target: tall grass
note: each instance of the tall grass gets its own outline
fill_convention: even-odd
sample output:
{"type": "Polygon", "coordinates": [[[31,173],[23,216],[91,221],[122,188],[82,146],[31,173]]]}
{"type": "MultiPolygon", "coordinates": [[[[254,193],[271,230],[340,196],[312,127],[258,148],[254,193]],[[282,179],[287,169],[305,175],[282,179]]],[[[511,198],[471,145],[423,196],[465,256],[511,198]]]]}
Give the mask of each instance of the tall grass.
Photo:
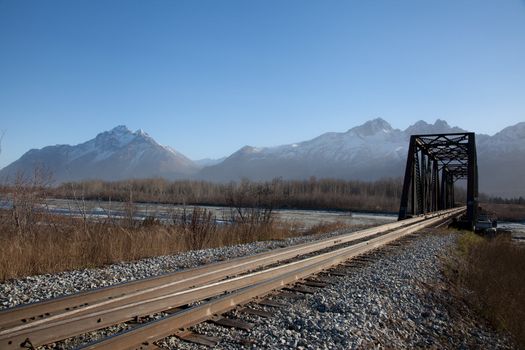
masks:
{"type": "Polygon", "coordinates": [[[160,221],[153,216],[142,220],[136,220],[136,208],[133,201],[134,190],[128,191],[128,197],[125,203],[124,217],[108,216],[102,219],[90,217],[83,208],[83,198],[74,202],[83,214],[79,217],[54,215],[46,209],[50,189],[48,177],[36,172],[32,177],[18,176],[12,186],[0,187],[0,198],[8,198],[12,208],[0,210],[0,280],[36,274],[56,272],[73,269],[97,266],[122,261],[129,261],[154,256],[171,254],[184,251],[225,246],[264,240],[279,239],[306,234],[318,233],[341,228],[341,224],[320,225],[306,232],[298,226],[274,221],[272,213],[273,203],[273,193],[268,184],[251,184],[245,183],[229,190],[225,198],[230,207],[229,225],[219,225],[216,217],[208,210],[196,207],[192,210],[173,213],[170,221],[160,221]]]}
{"type": "Polygon", "coordinates": [[[491,240],[480,237],[472,233],[467,233],[460,236],[453,266],[455,280],[462,290],[466,291],[466,299],[473,305],[489,320],[497,327],[509,332],[515,339],[519,347],[525,349],[525,247],[512,243],[508,237],[499,237],[491,240]]]}
{"type": "Polygon", "coordinates": [[[38,274],[59,272],[74,269],[99,266],[120,261],[131,261],[148,257],[172,254],[189,250],[219,247],[265,240],[280,240],[290,237],[324,232],[341,228],[342,224],[333,224],[319,225],[311,231],[303,231],[291,225],[273,221],[269,222],[247,223],[239,222],[227,225],[217,225],[215,219],[209,211],[197,208],[183,219],[179,219],[170,224],[160,223],[152,218],[140,222],[136,221],[131,224],[128,220],[95,222],[78,218],[58,217],[42,213],[32,226],[27,226],[21,231],[12,221],[12,212],[5,210],[0,212],[0,280],[38,274]]]}

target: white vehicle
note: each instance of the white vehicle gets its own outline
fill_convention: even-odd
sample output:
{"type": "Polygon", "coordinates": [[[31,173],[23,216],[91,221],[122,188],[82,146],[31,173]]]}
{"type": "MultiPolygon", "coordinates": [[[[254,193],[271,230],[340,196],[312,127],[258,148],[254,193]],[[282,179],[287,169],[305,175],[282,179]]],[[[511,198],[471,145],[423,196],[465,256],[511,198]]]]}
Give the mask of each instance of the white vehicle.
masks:
{"type": "Polygon", "coordinates": [[[479,214],[474,227],[475,232],[480,232],[490,234],[495,234],[496,232],[497,221],[491,219],[487,214],[479,214]]]}

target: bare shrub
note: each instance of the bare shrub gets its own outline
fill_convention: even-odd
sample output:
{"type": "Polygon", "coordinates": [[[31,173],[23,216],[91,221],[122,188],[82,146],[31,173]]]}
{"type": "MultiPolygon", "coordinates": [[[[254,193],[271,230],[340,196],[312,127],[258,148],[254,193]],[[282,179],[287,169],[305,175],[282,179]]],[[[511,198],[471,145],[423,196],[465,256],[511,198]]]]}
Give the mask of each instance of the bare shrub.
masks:
{"type": "Polygon", "coordinates": [[[226,203],[231,208],[230,213],[230,221],[251,225],[266,224],[271,222],[274,203],[273,199],[275,194],[273,189],[270,184],[266,183],[261,184],[257,183],[252,183],[244,179],[238,184],[231,183],[228,189],[226,203]]]}
{"type": "MultiPolygon", "coordinates": [[[[304,230],[291,224],[276,222],[272,215],[274,207],[285,198],[290,198],[296,190],[304,194],[303,184],[315,193],[336,183],[328,182],[323,185],[316,181],[289,183],[278,180],[263,183],[243,182],[236,184],[220,185],[201,182],[182,182],[172,183],[159,179],[143,181],[135,180],[116,183],[108,183],[97,181],[63,185],[57,188],[49,188],[50,178],[42,172],[29,177],[20,176],[12,185],[1,186],[2,195],[8,197],[12,204],[12,208],[0,209],[0,280],[22,276],[96,266],[122,261],[127,261],[190,250],[225,246],[264,240],[278,240],[305,234],[304,230]],[[183,201],[205,200],[216,201],[230,205],[231,209],[225,223],[220,224],[211,211],[200,208],[185,209],[182,214],[174,214],[171,222],[161,221],[151,214],[141,221],[137,216],[136,202],[147,198],[156,201],[183,201]],[[87,212],[85,199],[93,199],[94,192],[96,199],[118,200],[124,203],[124,217],[114,216],[109,209],[106,218],[94,218],[87,212]],[[59,216],[47,211],[47,196],[60,194],[73,199],[71,211],[82,215],[59,216]]],[[[325,224],[310,230],[307,234],[318,233],[339,228],[338,224],[325,224]]]]}
{"type": "Polygon", "coordinates": [[[188,215],[185,209],[178,223],[184,232],[183,235],[187,249],[202,249],[211,245],[211,239],[217,232],[217,225],[216,218],[211,211],[197,207],[194,207],[192,213],[188,215]]]}
{"type": "Polygon", "coordinates": [[[49,171],[42,167],[36,167],[30,176],[22,172],[17,173],[9,192],[9,198],[11,202],[11,219],[19,234],[33,234],[35,225],[37,224],[40,218],[44,214],[46,207],[46,191],[52,183],[52,177],[49,171]]]}

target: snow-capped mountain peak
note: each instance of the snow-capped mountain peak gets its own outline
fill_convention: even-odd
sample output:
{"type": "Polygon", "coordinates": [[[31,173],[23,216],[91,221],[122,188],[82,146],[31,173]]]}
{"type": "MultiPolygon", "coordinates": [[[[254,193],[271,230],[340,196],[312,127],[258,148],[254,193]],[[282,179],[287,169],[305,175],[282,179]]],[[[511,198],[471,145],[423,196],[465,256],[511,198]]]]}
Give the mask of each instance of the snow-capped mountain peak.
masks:
{"type": "Polygon", "coordinates": [[[266,149],[262,148],[258,148],[251,146],[248,145],[244,146],[232,155],[242,156],[246,156],[258,153],[266,149]]]}
{"type": "Polygon", "coordinates": [[[440,129],[438,128],[445,129],[450,129],[450,125],[444,120],[440,119],[437,119],[434,124],[434,127],[440,129]]]}
{"type": "Polygon", "coordinates": [[[350,133],[354,133],[360,136],[365,137],[375,135],[379,133],[385,134],[389,133],[394,130],[391,125],[382,118],[378,118],[368,121],[361,125],[353,128],[348,131],[350,133]]]}
{"type": "Polygon", "coordinates": [[[521,122],[513,126],[505,128],[493,136],[496,138],[498,138],[510,140],[521,140],[525,141],[525,122],[521,122]]]}
{"type": "MultiPolygon", "coordinates": [[[[87,179],[99,179],[110,180],[152,177],[163,177],[172,179],[189,177],[214,181],[228,181],[246,178],[254,180],[270,180],[276,177],[288,179],[304,179],[313,176],[321,178],[357,179],[369,181],[386,177],[402,177],[404,169],[410,135],[464,132],[461,128],[450,126],[446,121],[438,119],[433,123],[418,121],[404,130],[395,129],[383,119],[377,118],[343,132],[328,132],[309,140],[272,147],[260,147],[244,146],[226,158],[217,160],[204,159],[197,162],[192,161],[171,147],[159,145],[154,139],[141,129],[133,132],[123,125],[101,133],[93,139],[75,146],[57,145],[29,151],[20,158],[0,171],[0,181],[13,176],[19,171],[31,173],[36,164],[44,164],[52,170],[57,181],[71,181],[87,179]]],[[[476,138],[481,192],[511,196],[525,195],[523,183],[525,172],[523,162],[525,151],[525,121],[502,130],[493,136],[478,134],[476,138]]]]}
{"type": "Polygon", "coordinates": [[[495,157],[502,157],[502,155],[510,153],[520,153],[525,152],[525,122],[521,122],[513,126],[507,127],[502,130],[491,137],[484,135],[477,138],[478,146],[483,146],[478,150],[478,154],[481,153],[482,157],[489,154],[495,157]]]}
{"type": "Polygon", "coordinates": [[[18,160],[3,169],[0,174],[9,177],[20,171],[29,172],[37,164],[46,164],[52,172],[57,182],[87,179],[95,179],[114,180],[131,178],[158,177],[176,178],[195,173],[199,167],[189,159],[172,148],[164,147],[160,145],[144,131],[140,130],[133,132],[122,124],[110,130],[100,133],[93,139],[74,146],[66,145],[49,146],[42,149],[29,151],[18,160]]]}
{"type": "Polygon", "coordinates": [[[88,148],[95,148],[108,150],[109,149],[117,149],[122,147],[126,145],[133,140],[135,136],[127,127],[123,125],[119,125],[111,130],[99,133],[94,140],[88,141],[78,146],[88,146],[88,148]]]}
{"type": "Polygon", "coordinates": [[[106,132],[112,133],[116,133],[114,134],[121,133],[131,133],[131,130],[126,127],[128,126],[124,125],[119,125],[106,132]]]}
{"type": "MultiPolygon", "coordinates": [[[[433,123],[428,123],[422,120],[415,123],[404,130],[395,129],[383,119],[377,118],[343,132],[328,132],[310,140],[275,147],[259,148],[245,146],[220,163],[203,169],[199,174],[200,178],[215,181],[225,181],[238,180],[245,177],[255,180],[269,180],[276,177],[291,179],[302,179],[310,177],[373,180],[385,177],[402,177],[405,164],[410,135],[419,134],[453,133],[466,132],[462,128],[450,126],[446,121],[438,119],[433,123]]],[[[520,123],[491,137],[487,135],[477,135],[480,175],[480,190],[490,193],[504,193],[510,185],[517,190],[512,195],[525,192],[525,187],[518,188],[515,184],[521,182],[514,179],[497,183],[493,180],[503,176],[500,168],[510,168],[510,163],[514,169],[520,163],[517,159],[525,152],[525,123],[520,123]],[[496,173],[490,176],[484,175],[490,173],[491,169],[496,173]],[[503,166],[493,167],[496,162],[503,166]]],[[[519,170],[515,174],[523,174],[525,170],[519,170]]]]}
{"type": "Polygon", "coordinates": [[[457,127],[451,127],[445,120],[437,119],[433,125],[422,120],[421,120],[410,126],[405,130],[405,134],[410,135],[432,134],[443,133],[449,133],[466,132],[462,129],[457,127]]]}

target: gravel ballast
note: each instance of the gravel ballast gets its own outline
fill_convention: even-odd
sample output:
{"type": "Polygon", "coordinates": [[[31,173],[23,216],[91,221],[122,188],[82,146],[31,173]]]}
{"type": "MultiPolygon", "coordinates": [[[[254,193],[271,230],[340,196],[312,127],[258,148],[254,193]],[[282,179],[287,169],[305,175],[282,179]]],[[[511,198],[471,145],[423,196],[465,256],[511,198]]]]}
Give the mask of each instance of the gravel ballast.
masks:
{"type": "MultiPolygon", "coordinates": [[[[251,303],[250,307],[270,311],[274,316],[270,318],[262,318],[233,311],[226,316],[247,321],[256,325],[249,331],[228,329],[209,323],[201,324],[192,328],[196,333],[222,337],[216,348],[225,349],[258,348],[275,349],[365,349],[372,348],[404,349],[423,348],[446,349],[512,349],[512,345],[507,337],[496,332],[475,314],[466,304],[455,297],[448,289],[442,273],[442,264],[439,256],[445,254],[453,245],[457,236],[452,234],[425,233],[413,241],[386,253],[378,260],[359,267],[351,268],[348,276],[336,277],[336,282],[312,294],[303,294],[299,299],[274,298],[287,306],[280,308],[265,307],[251,303]]],[[[173,336],[159,343],[165,348],[176,349],[196,349],[205,347],[180,341],[173,336]]]]}
{"type": "MultiPolygon", "coordinates": [[[[271,308],[251,303],[250,307],[268,311],[274,315],[268,319],[233,311],[225,316],[252,322],[255,326],[249,331],[225,328],[209,323],[204,323],[191,328],[198,333],[222,338],[216,348],[225,349],[260,348],[267,349],[339,349],[389,348],[508,349],[513,347],[508,338],[492,329],[449,290],[447,281],[443,278],[441,257],[454,245],[457,234],[441,234],[430,231],[419,234],[417,238],[382,255],[380,259],[349,269],[348,276],[332,277],[335,282],[311,294],[302,294],[296,299],[273,297],[286,305],[284,308],[271,308]]],[[[111,265],[103,268],[80,270],[51,275],[43,275],[8,281],[0,285],[0,307],[5,308],[28,302],[33,302],[85,290],[167,273],[212,262],[261,252],[276,248],[339,234],[332,233],[308,237],[301,237],[279,241],[259,242],[229,247],[188,252],[176,255],[146,259],[136,262],[111,265]]],[[[206,347],[184,342],[174,337],[170,337],[158,343],[162,348],[179,349],[205,349],[206,347]]],[[[69,344],[80,344],[74,341],[69,344]]]]}

